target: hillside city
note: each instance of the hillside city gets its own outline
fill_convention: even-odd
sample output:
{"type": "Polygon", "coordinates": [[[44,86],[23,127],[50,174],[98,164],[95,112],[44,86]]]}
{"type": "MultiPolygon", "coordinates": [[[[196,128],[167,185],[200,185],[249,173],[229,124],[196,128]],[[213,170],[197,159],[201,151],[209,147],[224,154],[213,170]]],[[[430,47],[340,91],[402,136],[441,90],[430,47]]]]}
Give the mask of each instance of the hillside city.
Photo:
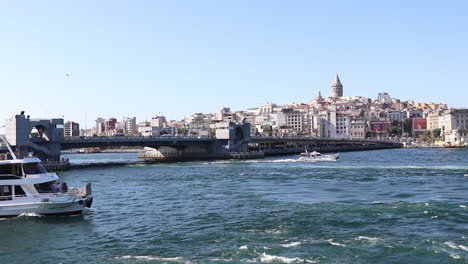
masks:
{"type": "Polygon", "coordinates": [[[139,123],[135,117],[124,117],[120,121],[115,118],[97,118],[95,127],[91,129],[81,129],[78,123],[70,121],[65,123],[65,137],[118,136],[134,136],[153,137],[186,136],[207,137],[215,135],[216,124],[229,122],[240,123],[245,122],[250,123],[250,136],[299,136],[334,139],[389,139],[447,146],[468,144],[468,108],[448,108],[447,104],[442,103],[406,101],[391,97],[387,92],[380,92],[376,99],[359,96],[345,96],[343,87],[338,74],[331,87],[332,95],[327,98],[322,97],[320,91],[316,98],[307,103],[296,103],[281,105],[270,103],[240,111],[232,111],[229,107],[222,108],[218,113],[196,113],[180,121],[171,120],[167,121],[165,116],[159,115],[139,123]]]}

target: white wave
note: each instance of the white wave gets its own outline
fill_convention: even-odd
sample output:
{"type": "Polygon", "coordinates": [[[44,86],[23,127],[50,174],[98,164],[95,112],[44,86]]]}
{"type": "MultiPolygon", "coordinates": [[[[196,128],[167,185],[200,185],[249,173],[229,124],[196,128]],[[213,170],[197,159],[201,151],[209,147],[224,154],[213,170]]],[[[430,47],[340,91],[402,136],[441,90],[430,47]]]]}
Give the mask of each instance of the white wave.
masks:
{"type": "Polygon", "coordinates": [[[280,234],[285,232],[283,230],[273,229],[269,229],[264,231],[265,233],[274,234],[280,234]]]}
{"type": "Polygon", "coordinates": [[[460,249],[466,251],[468,251],[468,247],[466,246],[457,244],[451,241],[446,241],[448,242],[444,242],[444,246],[445,245],[453,249],[460,249]]]}
{"type": "Polygon", "coordinates": [[[31,213],[23,213],[17,216],[18,217],[40,217],[42,216],[38,214],[33,212],[29,212],[31,213]]]}
{"type": "Polygon", "coordinates": [[[465,205],[459,205],[459,207],[464,208],[468,207],[465,205]]]}
{"type": "Polygon", "coordinates": [[[238,248],[241,250],[248,250],[248,246],[244,245],[243,245],[238,248]]]}
{"type": "Polygon", "coordinates": [[[366,240],[371,242],[375,242],[381,239],[378,238],[376,237],[368,237],[364,236],[360,236],[355,240],[366,240]]]}
{"type": "Polygon", "coordinates": [[[468,177],[468,174],[464,174],[465,177],[468,177]]]}
{"type": "Polygon", "coordinates": [[[346,247],[346,245],[340,243],[334,242],[333,243],[332,239],[328,239],[330,240],[327,240],[331,245],[338,246],[346,247]]]}
{"type": "Polygon", "coordinates": [[[295,247],[301,245],[301,242],[292,242],[288,244],[283,244],[280,246],[287,248],[295,247]]]}
{"type": "Polygon", "coordinates": [[[458,255],[453,253],[450,253],[450,257],[454,258],[455,259],[459,259],[462,258],[458,255]]]}
{"type": "Polygon", "coordinates": [[[425,209],[424,214],[428,214],[428,211],[426,210],[425,209]]]}
{"type": "Polygon", "coordinates": [[[174,257],[170,258],[166,257],[162,257],[147,255],[149,256],[134,256],[128,255],[126,256],[116,257],[116,259],[126,259],[145,260],[153,260],[164,261],[175,262],[179,262],[183,261],[183,258],[181,257],[174,257]]]}
{"type": "Polygon", "coordinates": [[[267,253],[262,253],[260,257],[260,262],[266,263],[273,262],[292,263],[316,263],[316,261],[310,260],[305,260],[297,257],[291,258],[279,256],[271,255],[265,254],[267,253]]]}
{"type": "Polygon", "coordinates": [[[232,258],[226,259],[214,258],[210,260],[215,261],[231,262],[232,260],[232,258]]]}
{"type": "Polygon", "coordinates": [[[437,215],[435,216],[431,216],[431,219],[435,219],[439,217],[437,215]]]}

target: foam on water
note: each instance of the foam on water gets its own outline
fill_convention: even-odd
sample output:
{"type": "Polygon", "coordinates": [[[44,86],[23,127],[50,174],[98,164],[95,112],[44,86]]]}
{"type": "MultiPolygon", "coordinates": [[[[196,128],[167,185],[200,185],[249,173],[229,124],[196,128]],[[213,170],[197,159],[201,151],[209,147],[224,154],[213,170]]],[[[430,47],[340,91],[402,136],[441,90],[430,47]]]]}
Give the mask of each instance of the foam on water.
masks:
{"type": "Polygon", "coordinates": [[[378,238],[376,237],[358,236],[360,237],[356,238],[356,240],[366,240],[370,242],[375,242],[381,239],[378,238]]]}
{"type": "Polygon", "coordinates": [[[23,213],[17,216],[18,217],[26,217],[24,218],[29,217],[42,217],[42,216],[36,213],[31,212],[29,213],[23,213]]]}
{"type": "MultiPolygon", "coordinates": [[[[124,256],[116,257],[116,259],[125,259],[144,260],[155,260],[160,261],[177,262],[183,262],[184,259],[181,257],[173,257],[173,258],[154,256],[149,255],[143,256],[137,256],[128,255],[124,256]]],[[[188,263],[187,261],[186,263],[188,263]]]]}
{"type": "Polygon", "coordinates": [[[260,262],[265,263],[275,262],[288,263],[316,263],[316,261],[303,259],[296,257],[290,258],[292,257],[285,257],[281,256],[271,255],[264,253],[263,252],[260,256],[260,262]]]}
{"type": "Polygon", "coordinates": [[[340,243],[334,242],[333,243],[332,239],[328,239],[330,240],[326,240],[332,245],[337,246],[346,247],[346,245],[340,243]]]}
{"type": "Polygon", "coordinates": [[[444,242],[444,244],[445,245],[453,249],[459,249],[464,251],[468,251],[468,247],[463,245],[457,244],[451,241],[448,241],[444,242]]]}
{"type": "Polygon", "coordinates": [[[248,246],[244,245],[243,245],[238,248],[241,250],[248,250],[248,246]]]}
{"type": "Polygon", "coordinates": [[[288,244],[283,244],[280,246],[287,248],[296,247],[302,244],[300,243],[302,242],[292,242],[288,244]]]}

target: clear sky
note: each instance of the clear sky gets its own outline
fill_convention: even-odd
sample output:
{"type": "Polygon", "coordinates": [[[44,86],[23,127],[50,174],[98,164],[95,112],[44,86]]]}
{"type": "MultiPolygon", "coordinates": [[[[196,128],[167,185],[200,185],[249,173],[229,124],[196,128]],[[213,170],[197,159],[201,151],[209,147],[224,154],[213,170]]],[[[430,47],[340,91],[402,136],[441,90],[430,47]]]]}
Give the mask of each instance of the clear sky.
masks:
{"type": "Polygon", "coordinates": [[[0,114],[2,120],[24,110],[33,117],[62,117],[90,125],[98,117],[136,116],[139,122],[161,112],[171,119],[179,119],[196,112],[214,112],[225,106],[240,110],[268,102],[281,104],[293,102],[309,102],[320,90],[325,97],[330,95],[332,82],[336,73],[340,73],[345,95],[358,95],[376,98],[379,91],[386,91],[393,97],[424,102],[443,102],[453,106],[468,106],[468,1],[320,1],[304,0],[278,1],[272,0],[198,1],[97,1],[93,0],[67,1],[17,1],[0,2],[0,88],[2,92],[0,114]],[[73,73],[67,78],[64,73],[73,73]]]}

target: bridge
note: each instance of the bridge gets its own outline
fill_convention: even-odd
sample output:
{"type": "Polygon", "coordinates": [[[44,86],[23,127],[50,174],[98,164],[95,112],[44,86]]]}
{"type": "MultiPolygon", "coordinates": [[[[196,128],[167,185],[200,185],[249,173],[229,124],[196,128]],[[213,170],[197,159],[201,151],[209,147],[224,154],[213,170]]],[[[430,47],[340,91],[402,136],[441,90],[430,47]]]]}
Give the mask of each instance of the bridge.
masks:
{"type": "Polygon", "coordinates": [[[328,152],[337,152],[361,150],[388,149],[395,148],[401,148],[402,144],[397,142],[381,140],[351,139],[328,139],[309,137],[254,137],[249,144],[249,150],[254,151],[261,151],[266,155],[277,155],[294,154],[302,152],[305,150],[311,151],[328,152]]]}
{"type": "Polygon", "coordinates": [[[188,160],[197,159],[208,159],[224,157],[229,157],[229,153],[252,153],[257,152],[266,155],[280,155],[297,153],[307,150],[315,150],[324,152],[333,151],[365,150],[394,148],[403,147],[400,143],[385,141],[361,140],[327,139],[308,137],[250,137],[250,124],[246,123],[237,124],[233,123],[217,123],[216,137],[194,137],[184,136],[146,137],[138,136],[116,137],[84,137],[64,138],[63,119],[31,119],[22,113],[7,121],[5,126],[6,137],[19,157],[25,157],[31,152],[42,160],[60,160],[61,150],[100,147],[121,147],[125,146],[136,147],[149,147],[148,157],[156,157],[162,159],[188,160]]]}

